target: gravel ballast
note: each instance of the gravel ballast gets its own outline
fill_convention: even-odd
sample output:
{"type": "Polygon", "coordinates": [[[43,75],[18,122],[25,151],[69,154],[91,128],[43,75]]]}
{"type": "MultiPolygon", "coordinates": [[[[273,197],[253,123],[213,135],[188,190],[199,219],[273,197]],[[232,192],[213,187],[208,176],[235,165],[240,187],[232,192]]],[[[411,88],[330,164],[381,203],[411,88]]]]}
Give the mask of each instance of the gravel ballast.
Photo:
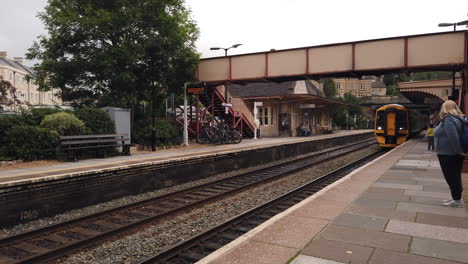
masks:
{"type": "MultiPolygon", "coordinates": [[[[178,242],[184,240],[213,227],[249,209],[260,205],[281,195],[286,192],[304,184],[311,180],[335,169],[377,151],[379,147],[375,146],[357,151],[335,160],[328,161],[321,164],[261,186],[256,187],[194,210],[180,215],[167,222],[152,225],[138,232],[113,241],[107,241],[92,249],[74,254],[67,258],[59,261],[65,263],[135,263],[178,242]]],[[[89,213],[97,208],[101,210],[116,207],[116,203],[127,203],[131,200],[135,201],[147,198],[151,195],[159,195],[176,190],[227,177],[241,173],[237,171],[163,190],[120,199],[107,203],[70,212],[73,216],[66,214],[45,220],[35,221],[37,225],[46,221],[60,221],[56,218],[64,219],[77,217],[77,215],[89,213]]],[[[33,222],[21,228],[35,228],[33,222]]],[[[12,232],[21,227],[14,227],[13,231],[3,230],[2,234],[12,232]]],[[[241,171],[245,172],[260,168],[256,167],[241,171]]]]}

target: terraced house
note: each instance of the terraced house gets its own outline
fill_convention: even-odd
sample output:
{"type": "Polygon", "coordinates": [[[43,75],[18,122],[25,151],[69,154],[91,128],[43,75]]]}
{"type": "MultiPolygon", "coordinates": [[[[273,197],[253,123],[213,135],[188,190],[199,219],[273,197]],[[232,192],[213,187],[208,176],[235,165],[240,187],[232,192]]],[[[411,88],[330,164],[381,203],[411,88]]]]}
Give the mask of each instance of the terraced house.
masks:
{"type": "Polygon", "coordinates": [[[34,80],[34,71],[23,64],[23,58],[19,57],[16,57],[12,59],[7,58],[7,52],[3,51],[0,51],[0,78],[9,82],[16,88],[16,97],[20,100],[20,104],[16,104],[12,106],[8,107],[0,105],[0,111],[17,111],[23,107],[46,106],[60,105],[63,103],[57,95],[58,90],[54,90],[45,92],[38,90],[38,86],[34,80]]]}

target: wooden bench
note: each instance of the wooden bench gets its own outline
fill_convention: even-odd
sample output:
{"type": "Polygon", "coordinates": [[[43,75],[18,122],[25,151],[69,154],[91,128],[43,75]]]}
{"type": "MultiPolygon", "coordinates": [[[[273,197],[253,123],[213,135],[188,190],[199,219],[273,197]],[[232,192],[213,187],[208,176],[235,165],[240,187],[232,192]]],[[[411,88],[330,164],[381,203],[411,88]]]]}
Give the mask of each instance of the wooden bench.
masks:
{"type": "Polygon", "coordinates": [[[104,135],[89,135],[67,136],[61,136],[61,146],[62,150],[66,152],[67,158],[68,160],[77,161],[77,152],[84,149],[96,149],[96,154],[98,157],[100,150],[102,153],[104,158],[107,157],[107,149],[117,147],[122,147],[122,155],[130,155],[130,144],[126,143],[129,139],[127,134],[108,134],[104,135]]]}

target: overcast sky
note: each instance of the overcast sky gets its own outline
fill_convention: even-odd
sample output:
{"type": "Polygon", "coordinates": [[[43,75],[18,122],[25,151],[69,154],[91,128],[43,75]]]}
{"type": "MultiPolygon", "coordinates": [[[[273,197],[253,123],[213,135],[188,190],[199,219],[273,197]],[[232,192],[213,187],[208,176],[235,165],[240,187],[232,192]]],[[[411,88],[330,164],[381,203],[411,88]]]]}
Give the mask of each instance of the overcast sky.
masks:
{"type": "MultiPolygon", "coordinates": [[[[228,54],[234,54],[264,51],[272,49],[282,49],[361,40],[446,31],[454,30],[450,27],[441,28],[436,25],[441,22],[456,22],[468,20],[468,0],[393,0],[389,1],[375,0],[260,0],[185,0],[192,11],[192,16],[197,23],[201,33],[196,47],[203,57],[223,56],[224,50],[211,51],[209,47],[227,47],[239,43],[244,44],[236,49],[229,50],[228,54]]],[[[23,57],[38,35],[45,33],[42,23],[35,15],[46,6],[47,0],[0,0],[1,11],[0,20],[0,51],[8,51],[8,58],[23,57]]],[[[466,26],[460,26],[456,29],[466,30],[466,26]]]]}

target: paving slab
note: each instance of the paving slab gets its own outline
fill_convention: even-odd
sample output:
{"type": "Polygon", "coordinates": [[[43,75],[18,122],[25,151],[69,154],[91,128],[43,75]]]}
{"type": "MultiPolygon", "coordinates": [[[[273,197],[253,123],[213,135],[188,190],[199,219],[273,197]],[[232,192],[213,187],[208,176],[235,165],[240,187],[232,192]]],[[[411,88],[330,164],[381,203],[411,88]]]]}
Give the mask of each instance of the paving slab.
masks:
{"type": "Polygon", "coordinates": [[[359,199],[354,201],[353,204],[367,207],[376,208],[380,208],[395,209],[398,203],[397,201],[382,200],[370,199],[361,198],[359,199]]]}
{"type": "Polygon", "coordinates": [[[420,255],[436,258],[444,259],[453,261],[457,261],[465,263],[468,263],[468,245],[463,243],[459,243],[425,238],[414,237],[411,244],[410,253],[420,255]]]}
{"type": "Polygon", "coordinates": [[[450,193],[433,192],[425,191],[406,190],[404,191],[404,195],[415,196],[420,196],[427,197],[438,198],[442,200],[451,198],[451,197],[450,193]]]}
{"type": "Polygon", "coordinates": [[[407,222],[391,219],[385,228],[385,231],[391,233],[421,237],[434,239],[454,242],[463,243],[468,243],[468,229],[457,228],[419,223],[407,222]]]}
{"type": "Polygon", "coordinates": [[[416,172],[418,171],[425,172],[427,171],[428,167],[423,167],[407,166],[395,165],[393,168],[393,169],[398,170],[406,170],[416,172]]]}
{"type": "Polygon", "coordinates": [[[268,243],[283,246],[285,247],[301,249],[327,225],[328,221],[324,220],[305,218],[287,215],[252,237],[253,241],[268,243]]]}
{"type": "Polygon", "coordinates": [[[412,203],[423,204],[428,205],[441,206],[443,202],[443,199],[441,198],[437,198],[421,196],[411,196],[411,198],[409,202],[412,203]]]}
{"type": "Polygon", "coordinates": [[[209,262],[211,264],[222,264],[233,263],[239,264],[244,263],[267,264],[281,264],[288,263],[286,262],[299,251],[296,249],[284,247],[272,244],[261,243],[253,241],[247,241],[231,250],[227,253],[220,256],[209,262]]]}
{"type": "Polygon", "coordinates": [[[360,199],[371,200],[383,200],[394,201],[409,202],[411,197],[411,196],[404,195],[400,194],[382,193],[374,192],[366,192],[360,196],[360,199]]]}
{"type": "Polygon", "coordinates": [[[389,169],[390,170],[385,171],[382,177],[402,178],[406,178],[407,179],[415,176],[414,172],[410,170],[397,170],[393,168],[389,169]]]}
{"type": "Polygon", "coordinates": [[[333,220],[333,224],[336,225],[352,227],[369,230],[379,231],[383,231],[389,219],[379,217],[361,216],[363,215],[349,214],[343,213],[337,217],[333,220]]]}
{"type": "Polygon", "coordinates": [[[445,179],[439,177],[439,178],[420,177],[414,177],[411,179],[418,181],[424,182],[428,182],[441,183],[446,184],[446,183],[445,179]]]}
{"type": "Polygon", "coordinates": [[[422,256],[414,255],[405,253],[382,249],[376,249],[369,263],[372,264],[460,264],[457,262],[422,256]]]}
{"type": "Polygon", "coordinates": [[[310,218],[329,220],[333,219],[333,218],[342,213],[347,206],[348,206],[348,202],[330,200],[322,198],[314,200],[307,204],[291,212],[291,216],[310,218]]]}
{"type": "Polygon", "coordinates": [[[438,192],[443,193],[450,194],[450,190],[447,184],[441,185],[443,184],[424,184],[423,187],[423,191],[432,192],[438,192]]]}
{"type": "Polygon", "coordinates": [[[391,177],[393,178],[387,177],[380,177],[377,182],[380,183],[400,184],[409,185],[420,185],[422,184],[418,184],[418,181],[405,178],[399,178],[391,177]]]}
{"type": "Polygon", "coordinates": [[[366,193],[374,193],[385,194],[400,195],[404,195],[405,190],[401,189],[382,188],[377,187],[371,187],[367,189],[366,193]]]}
{"type": "Polygon", "coordinates": [[[414,176],[418,177],[422,177],[428,179],[443,179],[443,175],[441,170],[439,167],[438,169],[422,171],[416,171],[414,172],[414,176]]]}
{"type": "Polygon", "coordinates": [[[321,259],[316,257],[301,255],[300,255],[289,264],[346,264],[342,262],[341,262],[331,261],[333,260],[321,259]]]}
{"type": "Polygon", "coordinates": [[[380,217],[392,219],[396,219],[404,221],[412,222],[415,220],[416,216],[416,212],[402,211],[397,210],[393,209],[381,208],[373,208],[365,207],[357,205],[353,205],[349,207],[348,207],[345,212],[351,214],[355,214],[368,216],[375,217],[380,217]]]}
{"type": "Polygon", "coordinates": [[[389,188],[396,189],[415,190],[423,190],[423,186],[421,185],[416,185],[402,184],[384,183],[377,182],[372,185],[374,187],[389,188]]]}
{"type": "Polygon", "coordinates": [[[454,216],[468,216],[467,211],[463,208],[452,208],[440,206],[417,204],[403,202],[399,202],[396,209],[399,210],[409,211],[416,212],[429,213],[445,215],[454,216]]]}
{"type": "Polygon", "coordinates": [[[342,263],[367,263],[371,255],[374,250],[374,248],[336,241],[332,241],[324,239],[319,239],[313,241],[302,250],[301,254],[305,255],[318,257],[322,259],[326,259],[336,261],[342,263]]]}
{"type": "Polygon", "coordinates": [[[320,234],[320,237],[329,240],[333,240],[348,243],[356,244],[364,246],[389,249],[397,251],[406,252],[408,249],[411,237],[407,235],[394,234],[390,233],[360,229],[349,227],[339,226],[331,224],[320,234]]]}
{"type": "Polygon", "coordinates": [[[449,216],[443,215],[424,213],[417,213],[416,219],[415,222],[420,223],[434,225],[452,227],[459,228],[468,229],[468,218],[466,217],[449,216]]]}

